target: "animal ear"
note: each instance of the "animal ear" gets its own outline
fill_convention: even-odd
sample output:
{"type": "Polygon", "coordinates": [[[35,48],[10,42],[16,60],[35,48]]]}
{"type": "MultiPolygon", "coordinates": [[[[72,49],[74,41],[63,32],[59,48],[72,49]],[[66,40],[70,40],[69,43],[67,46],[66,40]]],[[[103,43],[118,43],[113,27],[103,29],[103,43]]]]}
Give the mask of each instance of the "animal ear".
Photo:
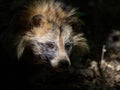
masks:
{"type": "Polygon", "coordinates": [[[32,26],[35,27],[39,27],[41,25],[41,21],[42,15],[39,14],[32,17],[32,26]]]}

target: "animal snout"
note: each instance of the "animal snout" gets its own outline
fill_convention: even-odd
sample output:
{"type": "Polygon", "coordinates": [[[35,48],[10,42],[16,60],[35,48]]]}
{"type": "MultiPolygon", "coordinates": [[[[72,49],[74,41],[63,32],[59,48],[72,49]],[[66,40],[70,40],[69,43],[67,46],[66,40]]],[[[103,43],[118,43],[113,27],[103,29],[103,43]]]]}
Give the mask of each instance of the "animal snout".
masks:
{"type": "Polygon", "coordinates": [[[70,65],[70,63],[66,60],[60,60],[60,61],[58,65],[59,68],[64,69],[68,69],[70,65]]]}

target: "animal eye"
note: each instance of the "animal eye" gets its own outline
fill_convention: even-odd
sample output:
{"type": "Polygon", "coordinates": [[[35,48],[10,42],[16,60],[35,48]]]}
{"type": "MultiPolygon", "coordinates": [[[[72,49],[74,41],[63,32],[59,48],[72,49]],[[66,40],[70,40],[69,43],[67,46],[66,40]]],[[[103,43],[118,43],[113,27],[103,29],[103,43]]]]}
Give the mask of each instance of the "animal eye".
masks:
{"type": "Polygon", "coordinates": [[[70,43],[66,43],[65,45],[65,49],[68,50],[72,47],[72,44],[70,43]]]}
{"type": "Polygon", "coordinates": [[[47,43],[46,46],[47,48],[52,49],[54,48],[54,44],[52,43],[47,43]]]}

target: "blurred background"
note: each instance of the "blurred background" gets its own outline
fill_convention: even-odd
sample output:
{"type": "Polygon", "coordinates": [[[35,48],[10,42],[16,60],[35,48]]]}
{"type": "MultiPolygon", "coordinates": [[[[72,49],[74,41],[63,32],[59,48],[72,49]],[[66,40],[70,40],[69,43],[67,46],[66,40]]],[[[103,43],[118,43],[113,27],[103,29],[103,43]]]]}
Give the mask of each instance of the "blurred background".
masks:
{"type": "MultiPolygon", "coordinates": [[[[60,0],[78,9],[77,12],[79,13],[77,13],[81,21],[81,29],[77,31],[81,31],[85,33],[85,37],[87,38],[89,46],[90,46],[90,57],[96,60],[100,59],[101,55],[101,50],[104,43],[105,45],[108,35],[114,30],[119,30],[120,28],[119,23],[120,25],[120,0],[60,0]]],[[[1,0],[0,2],[1,6],[0,7],[3,7],[5,3],[7,6],[3,8],[5,9],[0,8],[1,12],[9,12],[8,9],[10,7],[10,3],[12,3],[12,1],[18,1],[16,0],[1,0]]],[[[4,23],[6,24],[8,22],[3,22],[6,20],[1,19],[0,21],[3,25],[4,23]]],[[[18,0],[19,3],[22,0],[18,0]]],[[[0,13],[0,15],[2,19],[2,15],[0,13]]],[[[16,6],[15,3],[13,7],[16,6]]],[[[9,15],[10,17],[10,14],[9,15]]]]}
{"type": "MultiPolygon", "coordinates": [[[[31,85],[34,85],[34,80],[35,82],[35,87],[38,88],[43,88],[38,90],[45,90],[44,88],[50,89],[49,88],[49,86],[53,90],[54,90],[56,82],[57,82],[57,90],[59,87],[59,90],[63,89],[64,90],[63,87],[65,87],[65,90],[67,85],[67,89],[71,90],[82,89],[89,90],[120,90],[120,25],[120,0],[64,0],[62,1],[76,8],[78,8],[77,13],[81,21],[81,29],[77,31],[83,32],[88,41],[88,43],[90,48],[90,52],[87,57],[86,61],[87,61],[89,57],[92,61],[100,61],[102,62],[98,63],[103,65],[103,68],[101,65],[101,71],[98,67],[97,63],[95,62],[91,65],[94,68],[91,68],[87,65],[82,64],[80,67],[81,63],[80,64],[79,61],[74,64],[70,71],[70,72],[61,73],[57,73],[52,71],[46,73],[46,69],[42,71],[45,71],[45,73],[38,72],[40,68],[36,67],[37,68],[28,68],[27,66],[26,70],[23,65],[21,70],[21,68],[16,70],[16,66],[14,69],[9,68],[11,69],[4,70],[2,71],[3,73],[1,77],[2,79],[2,83],[6,85],[7,84],[12,88],[16,86],[18,88],[27,83],[31,85]],[[107,55],[103,64],[101,58],[102,52],[103,54],[102,48],[105,43],[108,43],[109,52],[108,50],[109,57],[107,55]],[[36,82],[38,83],[39,81],[39,85],[36,86],[36,82]],[[108,86],[110,86],[108,89],[104,88],[108,86]],[[111,32],[115,30],[117,30],[117,32],[111,32]],[[41,87],[45,84],[45,88],[41,87]],[[17,84],[18,80],[20,84],[20,85],[17,84]],[[114,86],[119,86],[115,89],[114,86]],[[104,65],[105,63],[106,65],[105,67],[104,65]],[[100,88],[103,87],[103,89],[100,88]],[[50,74],[52,73],[53,75],[50,74]],[[106,86],[104,85],[107,84],[106,86]]],[[[15,0],[0,0],[0,10],[2,12],[10,12],[8,8],[10,7],[10,3],[15,0]],[[1,7],[5,5],[4,4],[7,5],[3,10],[1,7]]],[[[3,16],[2,13],[0,14],[1,18],[0,20],[1,26],[7,23],[9,23],[1,17],[3,16]]],[[[3,30],[1,29],[0,33],[3,30]]],[[[17,1],[20,2],[20,0],[17,1]]],[[[14,7],[15,3],[13,6],[14,7]]]]}
{"type": "Polygon", "coordinates": [[[100,59],[101,55],[101,51],[103,46],[104,43],[105,45],[108,36],[110,32],[111,33],[114,30],[119,30],[120,28],[120,0],[64,0],[64,1],[73,6],[77,8],[78,8],[79,16],[82,21],[81,25],[81,29],[85,34],[86,37],[88,41],[88,43],[90,47],[90,53],[91,58],[95,59],[96,60],[100,59]]]}

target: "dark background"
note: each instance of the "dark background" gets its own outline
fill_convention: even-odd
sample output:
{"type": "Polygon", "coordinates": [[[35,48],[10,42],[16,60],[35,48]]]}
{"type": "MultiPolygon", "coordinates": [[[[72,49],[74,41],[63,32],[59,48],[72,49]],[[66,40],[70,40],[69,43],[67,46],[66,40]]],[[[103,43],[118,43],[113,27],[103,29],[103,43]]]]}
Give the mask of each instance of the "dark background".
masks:
{"type": "Polygon", "coordinates": [[[80,12],[80,19],[84,22],[81,25],[81,29],[85,34],[86,37],[88,41],[88,43],[90,47],[90,56],[95,60],[100,60],[102,47],[103,47],[103,44],[105,44],[107,38],[109,33],[113,30],[115,29],[119,30],[120,26],[119,27],[120,21],[120,0],[63,0],[65,1],[69,4],[73,6],[74,7],[78,7],[78,12],[80,12]]]}
{"type": "MultiPolygon", "coordinates": [[[[85,33],[85,37],[87,38],[90,49],[90,57],[94,59],[95,60],[100,60],[101,55],[101,51],[103,44],[105,44],[107,38],[109,33],[113,30],[115,29],[119,30],[120,26],[119,27],[120,21],[120,0],[59,0],[65,2],[67,4],[72,6],[73,7],[78,8],[77,13],[78,11],[78,15],[81,20],[81,31],[85,33]]],[[[0,11],[3,12],[9,12],[11,11],[7,11],[10,6],[10,3],[15,0],[1,0],[0,3],[0,11]],[[6,7],[2,8],[1,7],[5,6],[6,4],[6,7]]],[[[1,16],[0,23],[4,24],[9,22],[3,22],[6,20],[3,20],[1,13],[0,16],[1,16]]],[[[17,1],[20,2],[20,0],[17,1]]],[[[9,15],[10,17],[10,14],[9,15]]]]}
{"type": "MultiPolygon", "coordinates": [[[[81,20],[81,31],[85,33],[85,37],[87,38],[90,49],[90,57],[94,60],[100,60],[102,49],[103,43],[104,45],[110,32],[115,29],[119,30],[120,28],[119,23],[120,25],[120,0],[62,0],[65,2],[69,5],[73,6],[74,7],[78,8],[78,12],[79,17],[81,20]]],[[[24,73],[27,73],[25,69],[23,67],[25,66],[20,67],[20,69],[13,65],[13,69],[12,67],[8,65],[0,68],[1,75],[0,76],[0,82],[2,82],[2,84],[1,83],[0,88],[20,87],[21,84],[25,84],[21,81],[24,79],[23,76],[25,77],[26,80],[27,75],[24,73]],[[17,76],[16,74],[20,75],[19,76],[19,78],[15,76],[17,76]],[[8,85],[7,87],[2,85],[6,85],[6,84],[8,85]],[[24,76],[25,75],[26,75],[26,77],[24,76]],[[17,82],[20,81],[19,83],[17,82]],[[22,71],[22,75],[21,73],[22,71]]],[[[13,0],[1,0],[0,3],[0,5],[3,1],[5,3],[6,1],[6,4],[11,2],[13,0]]],[[[2,22],[2,18],[1,17],[0,22],[2,22]]],[[[9,6],[9,3],[8,6],[6,8],[10,7],[9,6]]],[[[4,12],[6,10],[5,8],[4,12]]],[[[82,77],[81,81],[83,79],[82,77]]],[[[1,11],[1,7],[0,9],[1,11]]]]}

